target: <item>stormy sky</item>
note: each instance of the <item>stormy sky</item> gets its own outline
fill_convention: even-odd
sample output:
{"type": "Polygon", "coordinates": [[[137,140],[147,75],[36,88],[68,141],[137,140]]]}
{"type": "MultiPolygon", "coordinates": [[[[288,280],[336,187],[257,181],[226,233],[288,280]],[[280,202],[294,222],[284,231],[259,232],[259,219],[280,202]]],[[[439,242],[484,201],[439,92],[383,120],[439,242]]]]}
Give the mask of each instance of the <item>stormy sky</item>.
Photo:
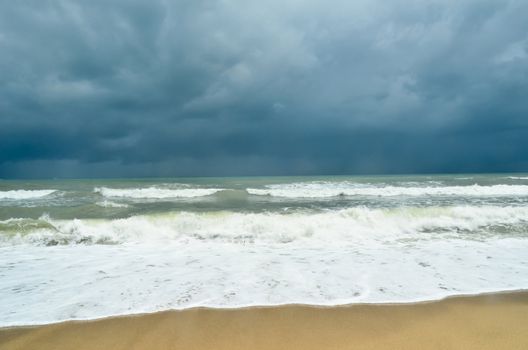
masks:
{"type": "Polygon", "coordinates": [[[344,0],[330,1],[290,0],[248,1],[153,0],[145,1],[41,1],[0,1],[0,178],[23,177],[206,176],[528,171],[528,1],[448,0],[344,0]]]}

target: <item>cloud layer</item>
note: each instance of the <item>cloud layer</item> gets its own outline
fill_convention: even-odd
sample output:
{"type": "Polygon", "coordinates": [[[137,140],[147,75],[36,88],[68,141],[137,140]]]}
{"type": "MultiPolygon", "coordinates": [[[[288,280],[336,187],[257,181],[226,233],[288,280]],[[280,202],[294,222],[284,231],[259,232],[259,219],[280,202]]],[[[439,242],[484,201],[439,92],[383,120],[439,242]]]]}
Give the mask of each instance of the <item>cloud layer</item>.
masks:
{"type": "Polygon", "coordinates": [[[288,174],[528,171],[528,1],[432,1],[264,1],[94,1],[31,1],[0,4],[0,177],[53,177],[288,174]]]}

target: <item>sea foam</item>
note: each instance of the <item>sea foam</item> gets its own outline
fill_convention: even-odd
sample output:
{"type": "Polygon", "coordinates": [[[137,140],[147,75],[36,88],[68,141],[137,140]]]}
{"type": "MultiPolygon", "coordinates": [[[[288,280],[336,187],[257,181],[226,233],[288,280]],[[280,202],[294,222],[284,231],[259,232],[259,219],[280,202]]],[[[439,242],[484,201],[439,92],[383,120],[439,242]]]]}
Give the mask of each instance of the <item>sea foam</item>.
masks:
{"type": "Polygon", "coordinates": [[[103,201],[94,203],[98,206],[105,208],[127,208],[130,206],[124,203],[119,203],[106,200],[103,201]]]}
{"type": "Polygon", "coordinates": [[[353,303],[409,302],[438,299],[450,295],[522,289],[528,288],[528,186],[505,175],[475,176],[471,179],[457,179],[452,176],[345,178],[259,178],[178,180],[186,183],[116,180],[98,180],[95,190],[93,181],[56,182],[62,196],[51,195],[40,200],[3,200],[0,224],[0,326],[25,325],[202,306],[213,307],[232,307],[297,303],[317,305],[335,305],[353,303]]]}
{"type": "Polygon", "coordinates": [[[7,191],[0,191],[0,199],[20,200],[29,199],[41,198],[49,195],[57,191],[55,190],[9,190],[7,191]]]}
{"type": "Polygon", "coordinates": [[[222,190],[218,188],[182,188],[176,189],[155,187],[139,188],[127,188],[123,189],[102,187],[96,187],[93,191],[107,197],[111,197],[118,198],[116,197],[137,199],[146,198],[158,199],[179,198],[188,198],[208,196],[222,190]]]}
{"type": "Polygon", "coordinates": [[[12,219],[0,222],[0,242],[7,245],[29,243],[37,245],[79,244],[161,243],[171,241],[187,243],[208,241],[247,244],[263,242],[287,244],[293,242],[302,242],[312,244],[344,244],[361,240],[383,240],[388,241],[400,239],[412,240],[437,239],[448,237],[459,237],[463,239],[476,239],[496,235],[523,236],[528,228],[528,207],[468,206],[447,207],[408,207],[385,209],[377,209],[362,207],[314,212],[300,211],[288,213],[265,212],[261,213],[245,213],[224,211],[200,213],[192,212],[178,212],[135,216],[117,219],[90,219],[56,220],[44,216],[37,220],[12,219]],[[18,233],[9,235],[2,235],[2,230],[18,233]]]}
{"type": "Polygon", "coordinates": [[[248,193],[255,195],[266,195],[278,197],[293,198],[318,198],[344,196],[375,196],[379,197],[400,196],[528,196],[528,185],[505,185],[505,184],[486,186],[476,184],[465,186],[428,186],[416,187],[394,186],[381,186],[367,185],[345,182],[337,182],[333,183],[323,182],[309,182],[307,183],[301,183],[279,184],[268,185],[263,188],[247,188],[248,193]]]}
{"type": "Polygon", "coordinates": [[[273,244],[232,244],[207,240],[188,245],[178,241],[161,244],[89,245],[54,246],[50,247],[30,246],[0,247],[0,266],[5,266],[0,281],[0,326],[27,325],[174,309],[182,309],[201,306],[214,307],[234,307],[296,303],[318,305],[334,305],[354,303],[410,302],[436,299],[454,295],[528,288],[528,267],[526,263],[527,239],[497,236],[484,239],[445,238],[436,240],[391,240],[361,239],[333,244],[273,244]]]}

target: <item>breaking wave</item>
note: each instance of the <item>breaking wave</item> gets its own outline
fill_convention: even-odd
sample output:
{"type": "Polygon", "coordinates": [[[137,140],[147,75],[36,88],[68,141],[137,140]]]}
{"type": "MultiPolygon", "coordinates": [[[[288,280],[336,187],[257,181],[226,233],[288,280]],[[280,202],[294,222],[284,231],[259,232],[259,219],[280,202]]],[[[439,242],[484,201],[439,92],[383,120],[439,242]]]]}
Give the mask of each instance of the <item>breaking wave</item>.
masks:
{"type": "Polygon", "coordinates": [[[98,193],[105,197],[116,198],[126,198],[139,199],[143,198],[158,199],[181,198],[188,198],[208,196],[224,189],[216,188],[186,188],[174,189],[154,187],[142,188],[129,188],[121,189],[102,187],[95,187],[94,192],[98,193]]]}
{"type": "Polygon", "coordinates": [[[375,186],[369,186],[345,182],[340,183],[316,182],[311,183],[299,183],[268,185],[263,188],[247,188],[248,193],[255,195],[265,195],[277,197],[294,198],[318,198],[344,196],[376,196],[380,197],[397,196],[528,196],[528,185],[500,185],[484,186],[480,185],[460,186],[444,186],[414,187],[392,186],[379,187],[375,186]]]}
{"type": "Polygon", "coordinates": [[[11,219],[0,222],[0,239],[5,244],[29,243],[39,245],[76,244],[116,244],[132,242],[160,242],[177,240],[183,243],[214,241],[243,244],[263,242],[280,243],[300,242],[309,243],[348,244],[365,240],[416,240],[440,238],[448,236],[478,239],[491,235],[525,235],[528,227],[528,207],[464,206],[453,207],[429,207],[425,208],[409,207],[386,209],[373,209],[362,207],[321,212],[268,213],[212,212],[201,213],[181,212],[133,216],[126,218],[109,220],[103,219],[93,219],[55,220],[43,215],[39,220],[23,219],[11,219]]]}
{"type": "Polygon", "coordinates": [[[103,201],[94,203],[98,206],[105,208],[127,208],[130,206],[124,203],[119,203],[106,200],[103,201]]]}
{"type": "Polygon", "coordinates": [[[55,190],[10,190],[6,191],[0,191],[0,199],[8,199],[17,200],[30,199],[41,198],[49,195],[57,191],[55,190]]]}

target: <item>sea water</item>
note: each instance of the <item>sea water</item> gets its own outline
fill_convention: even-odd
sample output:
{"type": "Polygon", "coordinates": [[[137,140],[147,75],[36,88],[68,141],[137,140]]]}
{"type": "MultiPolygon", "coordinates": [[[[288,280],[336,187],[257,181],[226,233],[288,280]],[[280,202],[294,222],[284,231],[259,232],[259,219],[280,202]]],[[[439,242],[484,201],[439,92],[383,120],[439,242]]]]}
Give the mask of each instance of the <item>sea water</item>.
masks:
{"type": "Polygon", "coordinates": [[[0,326],[27,325],[201,306],[214,307],[233,307],[297,303],[320,305],[407,302],[433,300],[452,295],[522,289],[528,288],[528,174],[446,175],[424,176],[203,178],[17,181],[0,180],[0,326]]]}

